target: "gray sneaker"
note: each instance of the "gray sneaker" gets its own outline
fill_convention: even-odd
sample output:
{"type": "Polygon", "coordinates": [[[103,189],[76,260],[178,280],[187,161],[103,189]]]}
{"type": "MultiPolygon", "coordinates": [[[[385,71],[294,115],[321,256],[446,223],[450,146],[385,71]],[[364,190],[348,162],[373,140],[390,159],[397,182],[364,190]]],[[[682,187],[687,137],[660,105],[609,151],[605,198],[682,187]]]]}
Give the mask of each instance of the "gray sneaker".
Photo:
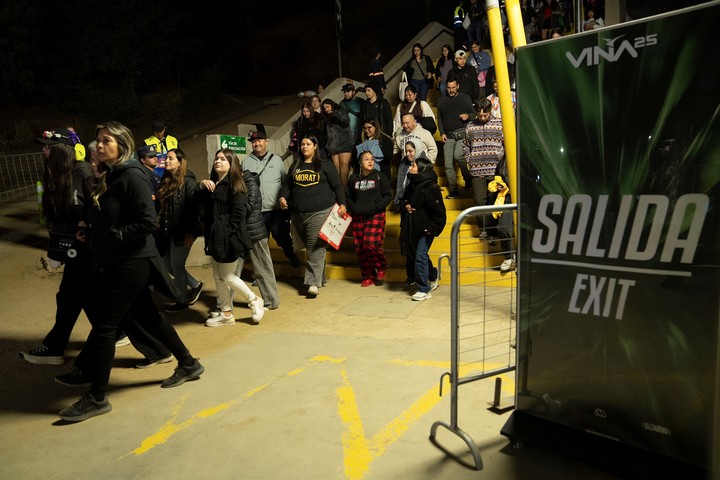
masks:
{"type": "Polygon", "coordinates": [[[58,413],[59,417],[64,420],[70,422],[78,422],[83,421],[89,418],[110,412],[113,408],[107,398],[106,394],[104,400],[100,401],[95,400],[89,392],[86,392],[78,401],[71,406],[62,410],[58,413]]]}
{"type": "Polygon", "coordinates": [[[192,366],[187,367],[180,365],[176,367],[173,375],[164,381],[161,385],[162,388],[170,388],[179,386],[183,384],[187,381],[198,379],[204,372],[204,368],[196,358],[192,366]]]}

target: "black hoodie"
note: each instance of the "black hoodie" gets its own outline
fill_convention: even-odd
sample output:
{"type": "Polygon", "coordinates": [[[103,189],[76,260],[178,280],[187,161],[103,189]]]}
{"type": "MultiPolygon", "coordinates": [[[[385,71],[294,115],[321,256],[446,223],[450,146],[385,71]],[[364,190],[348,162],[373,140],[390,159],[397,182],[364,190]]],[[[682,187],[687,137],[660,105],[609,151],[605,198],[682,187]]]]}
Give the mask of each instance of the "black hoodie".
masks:
{"type": "Polygon", "coordinates": [[[410,181],[406,188],[401,202],[403,215],[401,221],[401,239],[410,242],[405,245],[415,249],[420,238],[424,235],[440,236],[445,226],[446,220],[446,210],[436,174],[431,167],[417,174],[408,174],[410,181]],[[407,213],[405,207],[409,203],[414,210],[412,214],[407,213]]]}
{"type": "Polygon", "coordinates": [[[135,160],[129,160],[111,169],[106,175],[107,190],[98,198],[99,207],[94,205],[91,212],[91,225],[90,244],[95,262],[100,266],[110,265],[128,259],[150,258],[158,255],[153,235],[157,229],[157,220],[154,202],[154,187],[150,176],[152,172],[135,160]]]}

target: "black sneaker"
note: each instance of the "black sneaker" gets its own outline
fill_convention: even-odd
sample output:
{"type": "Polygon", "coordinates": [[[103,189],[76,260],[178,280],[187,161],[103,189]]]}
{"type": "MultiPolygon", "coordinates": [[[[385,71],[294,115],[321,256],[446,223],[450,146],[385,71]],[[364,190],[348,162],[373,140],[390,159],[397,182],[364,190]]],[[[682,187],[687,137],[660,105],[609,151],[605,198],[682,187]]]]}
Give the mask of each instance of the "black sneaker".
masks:
{"type": "Polygon", "coordinates": [[[109,413],[112,409],[111,403],[107,400],[107,394],[102,401],[96,401],[88,391],[75,403],[71,406],[60,411],[58,415],[62,419],[69,422],[79,422],[101,414],[109,413]]]}
{"type": "Polygon", "coordinates": [[[176,367],[173,375],[164,381],[161,385],[162,388],[170,388],[179,386],[187,381],[192,380],[199,379],[200,375],[204,372],[204,368],[196,358],[192,366],[187,367],[180,365],[176,367]]]}
{"type": "Polygon", "coordinates": [[[55,377],[55,382],[65,386],[72,387],[87,387],[91,385],[91,381],[88,375],[84,373],[78,368],[74,368],[72,371],[66,374],[59,375],[55,377]]]}
{"type": "Polygon", "coordinates": [[[135,364],[135,368],[142,369],[148,368],[152,367],[156,365],[170,363],[174,357],[171,355],[166,356],[168,357],[158,358],[154,359],[146,358],[135,364]]]}
{"type": "Polygon", "coordinates": [[[415,285],[416,285],[415,279],[411,277],[407,277],[404,283],[406,287],[411,287],[415,285]]]}
{"type": "Polygon", "coordinates": [[[63,365],[65,361],[62,351],[58,356],[58,352],[52,352],[44,344],[34,349],[27,351],[19,352],[19,356],[31,364],[46,365],[63,365]]]}
{"type": "Polygon", "coordinates": [[[177,302],[176,303],[169,305],[164,308],[164,312],[169,313],[176,313],[184,311],[188,309],[188,304],[177,302]]]}
{"type": "Polygon", "coordinates": [[[199,282],[197,286],[193,288],[191,288],[190,293],[188,297],[188,304],[191,305],[195,304],[198,300],[204,287],[204,286],[203,282],[199,282]]]}
{"type": "Polygon", "coordinates": [[[458,191],[456,190],[450,190],[446,196],[444,197],[447,199],[452,199],[459,198],[460,196],[458,191]]]}

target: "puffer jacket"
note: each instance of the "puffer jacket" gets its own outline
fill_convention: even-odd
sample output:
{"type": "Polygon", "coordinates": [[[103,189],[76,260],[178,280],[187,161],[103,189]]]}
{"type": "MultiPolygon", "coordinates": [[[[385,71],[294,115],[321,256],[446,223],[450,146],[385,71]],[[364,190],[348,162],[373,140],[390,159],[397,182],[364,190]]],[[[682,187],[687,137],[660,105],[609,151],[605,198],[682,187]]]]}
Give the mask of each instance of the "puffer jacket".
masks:
{"type": "Polygon", "coordinates": [[[202,231],[199,218],[197,194],[198,188],[196,176],[189,170],[186,174],[183,186],[180,190],[164,201],[158,215],[158,228],[157,239],[159,250],[163,251],[170,241],[176,244],[183,244],[186,235],[197,237],[201,235],[202,231]]]}
{"type": "Polygon", "coordinates": [[[260,182],[257,174],[244,169],[243,174],[243,179],[247,187],[248,201],[248,206],[249,212],[246,217],[248,233],[253,243],[268,237],[268,232],[265,226],[262,214],[262,199],[260,191],[260,182]]]}

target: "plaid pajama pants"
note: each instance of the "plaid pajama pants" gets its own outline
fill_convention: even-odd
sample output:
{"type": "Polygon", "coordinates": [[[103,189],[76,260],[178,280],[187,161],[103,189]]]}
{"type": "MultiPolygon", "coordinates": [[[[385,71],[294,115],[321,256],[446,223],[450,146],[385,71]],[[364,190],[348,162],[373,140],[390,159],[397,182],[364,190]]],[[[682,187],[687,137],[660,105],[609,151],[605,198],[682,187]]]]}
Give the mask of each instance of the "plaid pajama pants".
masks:
{"type": "Polygon", "coordinates": [[[384,254],[383,245],[385,233],[386,217],[385,211],[377,214],[368,216],[354,215],[352,222],[352,230],[356,252],[358,256],[361,272],[363,279],[372,278],[376,277],[377,271],[381,271],[387,269],[387,261],[384,254]]]}

